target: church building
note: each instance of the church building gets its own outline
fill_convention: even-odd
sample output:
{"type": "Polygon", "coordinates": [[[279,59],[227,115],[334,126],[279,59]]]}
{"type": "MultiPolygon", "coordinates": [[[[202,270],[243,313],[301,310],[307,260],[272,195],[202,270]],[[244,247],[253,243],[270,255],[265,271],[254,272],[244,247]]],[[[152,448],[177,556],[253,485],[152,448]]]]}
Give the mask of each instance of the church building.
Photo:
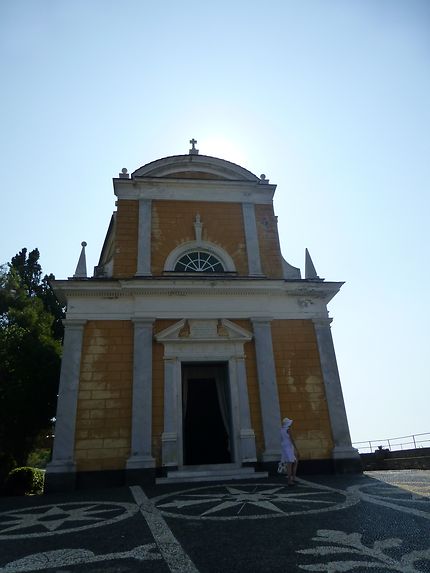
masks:
{"type": "Polygon", "coordinates": [[[280,457],[280,427],[283,417],[294,419],[293,433],[300,456],[300,473],[361,471],[359,453],[352,447],[332,337],[327,305],[344,283],[319,279],[307,250],[304,276],[282,257],[272,199],[276,188],[263,174],[259,177],[239,165],[214,157],[199,154],[192,139],[190,153],[154,160],[129,174],[125,168],[112,182],[117,201],[93,277],[87,277],[84,243],[74,277],[52,282],[55,294],[67,307],[64,344],[52,460],[46,471],[46,491],[59,491],[88,486],[262,477],[275,470],[280,457]]]}

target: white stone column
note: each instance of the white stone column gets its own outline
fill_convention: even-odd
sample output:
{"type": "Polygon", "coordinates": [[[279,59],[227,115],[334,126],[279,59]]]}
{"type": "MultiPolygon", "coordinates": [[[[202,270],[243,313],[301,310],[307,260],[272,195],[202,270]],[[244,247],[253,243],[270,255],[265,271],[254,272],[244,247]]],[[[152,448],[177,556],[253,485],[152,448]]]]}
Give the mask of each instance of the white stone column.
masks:
{"type": "Polygon", "coordinates": [[[352,447],[346,412],[336,358],[330,325],[332,319],[326,318],[321,319],[313,319],[320,359],[329,415],[334,443],[333,456],[334,459],[342,459],[351,458],[359,460],[360,459],[358,451],[352,447]]]}
{"type": "Polygon", "coordinates": [[[257,462],[256,452],[255,434],[251,425],[251,421],[245,362],[244,356],[240,356],[230,359],[230,371],[235,368],[235,377],[238,396],[239,416],[240,461],[244,463],[257,462]]]}
{"type": "Polygon", "coordinates": [[[63,321],[65,330],[57,407],[54,442],[52,460],[47,467],[47,473],[74,473],[76,469],[74,461],[74,452],[76,421],[78,397],[83,334],[86,320],[67,319],[63,321]]]}
{"type": "Polygon", "coordinates": [[[280,426],[281,422],[278,390],[277,386],[275,364],[273,351],[270,318],[252,318],[254,333],[260,401],[261,405],[262,422],[264,438],[265,450],[263,454],[263,461],[272,461],[279,460],[280,450],[280,426]]]}
{"type": "Polygon", "coordinates": [[[154,318],[134,319],[133,385],[132,404],[131,454],[126,465],[127,469],[155,468],[155,460],[152,456],[152,350],[153,328],[154,318]]]}
{"type": "Polygon", "coordinates": [[[137,268],[136,276],[146,276],[151,275],[151,222],[152,202],[148,199],[139,199],[138,243],[137,268]]]}
{"type": "Polygon", "coordinates": [[[255,213],[255,205],[252,203],[242,203],[242,209],[247,252],[248,264],[248,274],[254,276],[263,276],[261,265],[259,245],[258,236],[255,213]]]}
{"type": "Polygon", "coordinates": [[[178,431],[179,417],[178,406],[180,398],[179,393],[181,389],[180,380],[180,364],[177,358],[164,358],[164,431],[162,435],[162,464],[166,467],[176,467],[179,465],[178,446],[178,431]]]}

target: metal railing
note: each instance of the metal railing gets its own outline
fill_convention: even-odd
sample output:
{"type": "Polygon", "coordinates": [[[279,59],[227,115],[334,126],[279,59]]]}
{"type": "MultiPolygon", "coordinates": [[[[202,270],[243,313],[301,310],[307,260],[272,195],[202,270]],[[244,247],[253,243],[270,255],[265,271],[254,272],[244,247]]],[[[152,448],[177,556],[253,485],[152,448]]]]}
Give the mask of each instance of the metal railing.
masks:
{"type": "Polygon", "coordinates": [[[358,449],[359,453],[371,453],[379,449],[386,449],[393,451],[430,447],[430,433],[421,433],[423,434],[418,434],[378,440],[371,440],[359,442],[353,442],[353,446],[358,449]]]}

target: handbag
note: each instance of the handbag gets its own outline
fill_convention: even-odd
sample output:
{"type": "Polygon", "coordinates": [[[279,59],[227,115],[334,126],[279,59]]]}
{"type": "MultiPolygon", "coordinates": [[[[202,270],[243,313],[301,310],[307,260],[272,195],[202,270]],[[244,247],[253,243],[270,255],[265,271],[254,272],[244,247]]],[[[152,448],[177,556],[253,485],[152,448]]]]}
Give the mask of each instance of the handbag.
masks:
{"type": "Polygon", "coordinates": [[[285,462],[279,462],[277,470],[278,475],[279,474],[287,474],[287,463],[285,462]]]}

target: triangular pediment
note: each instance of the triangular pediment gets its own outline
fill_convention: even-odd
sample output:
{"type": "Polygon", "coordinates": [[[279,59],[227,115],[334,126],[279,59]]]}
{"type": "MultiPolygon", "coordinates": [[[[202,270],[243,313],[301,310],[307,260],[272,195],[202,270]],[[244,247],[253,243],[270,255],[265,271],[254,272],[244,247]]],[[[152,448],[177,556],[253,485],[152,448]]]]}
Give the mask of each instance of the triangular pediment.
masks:
{"type": "Polygon", "coordinates": [[[155,337],[157,341],[162,343],[171,342],[196,342],[200,341],[223,342],[227,341],[246,342],[252,340],[252,333],[246,330],[234,323],[226,319],[182,319],[159,333],[155,337]]]}

